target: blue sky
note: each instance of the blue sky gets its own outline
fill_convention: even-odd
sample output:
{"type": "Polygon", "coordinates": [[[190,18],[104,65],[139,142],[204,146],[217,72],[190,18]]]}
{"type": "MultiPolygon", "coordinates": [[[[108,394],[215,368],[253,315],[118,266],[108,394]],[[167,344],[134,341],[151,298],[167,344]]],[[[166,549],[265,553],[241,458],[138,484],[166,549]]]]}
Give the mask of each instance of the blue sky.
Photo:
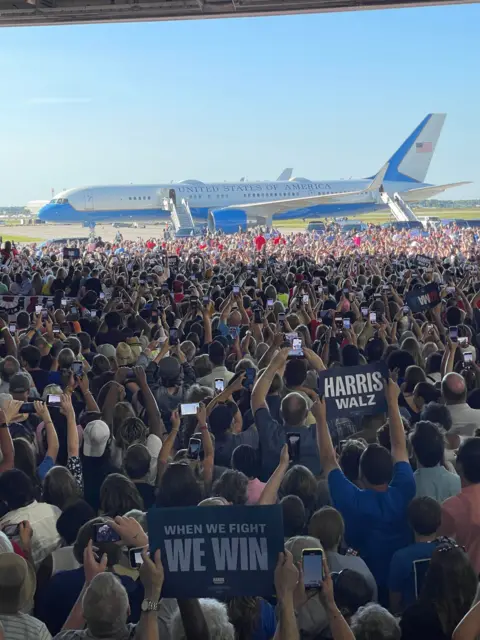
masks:
{"type": "Polygon", "coordinates": [[[275,178],[285,166],[294,166],[296,175],[320,179],[370,175],[376,171],[429,111],[445,111],[449,115],[427,178],[433,183],[473,180],[476,184],[450,192],[451,197],[480,197],[480,137],[479,116],[480,4],[471,5],[265,18],[3,29],[0,41],[3,98],[0,103],[0,205],[25,204],[28,200],[50,198],[50,191],[89,184],[153,183],[192,178],[210,181],[275,178]]]}

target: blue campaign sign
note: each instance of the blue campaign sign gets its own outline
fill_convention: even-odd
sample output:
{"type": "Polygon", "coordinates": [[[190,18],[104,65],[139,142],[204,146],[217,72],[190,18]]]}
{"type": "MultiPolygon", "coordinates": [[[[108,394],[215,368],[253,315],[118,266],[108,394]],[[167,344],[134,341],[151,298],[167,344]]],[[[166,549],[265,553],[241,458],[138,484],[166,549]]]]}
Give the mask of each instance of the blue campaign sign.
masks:
{"type": "Polygon", "coordinates": [[[388,369],[385,363],[373,363],[373,364],[336,368],[323,371],[318,374],[319,394],[325,397],[328,420],[353,415],[372,415],[386,411],[387,407],[384,389],[385,380],[388,375],[388,369]]]}
{"type": "Polygon", "coordinates": [[[256,596],[271,597],[274,592],[274,570],[280,553],[284,548],[282,509],[280,505],[266,506],[235,506],[213,507],[153,508],[148,511],[148,523],[150,554],[160,548],[165,575],[162,597],[175,598],[223,598],[237,596],[256,596]]]}

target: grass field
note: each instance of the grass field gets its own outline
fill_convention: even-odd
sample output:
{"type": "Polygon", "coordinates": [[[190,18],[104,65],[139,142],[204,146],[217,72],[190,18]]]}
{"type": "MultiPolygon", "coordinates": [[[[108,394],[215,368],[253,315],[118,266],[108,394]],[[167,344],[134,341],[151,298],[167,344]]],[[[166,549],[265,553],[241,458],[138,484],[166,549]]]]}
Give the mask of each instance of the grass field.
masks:
{"type": "MultiPolygon", "coordinates": [[[[421,209],[413,209],[416,215],[421,218],[425,216],[437,216],[441,219],[453,219],[457,218],[464,219],[476,219],[480,218],[480,208],[458,209],[429,209],[423,208],[421,209]]],[[[377,212],[355,216],[349,216],[349,220],[359,220],[366,223],[375,224],[381,224],[393,220],[393,218],[390,213],[386,212],[377,212]]],[[[283,221],[275,224],[275,227],[282,228],[302,227],[302,221],[298,219],[293,220],[283,221]]],[[[311,221],[319,221],[319,218],[306,218],[305,224],[311,221]]]]}
{"type": "MultiPolygon", "coordinates": [[[[27,236],[21,235],[12,235],[8,233],[4,233],[2,237],[3,242],[12,241],[18,243],[27,243],[40,242],[44,240],[40,237],[27,236]]],[[[0,237],[2,234],[2,230],[0,230],[0,237]]]]}

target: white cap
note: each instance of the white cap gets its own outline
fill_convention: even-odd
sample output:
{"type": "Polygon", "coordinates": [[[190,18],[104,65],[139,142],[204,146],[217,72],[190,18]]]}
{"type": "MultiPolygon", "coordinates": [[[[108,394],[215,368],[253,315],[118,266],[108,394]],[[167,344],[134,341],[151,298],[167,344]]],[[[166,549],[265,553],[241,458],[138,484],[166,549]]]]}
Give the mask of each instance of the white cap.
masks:
{"type": "Polygon", "coordinates": [[[104,453],[108,442],[110,438],[110,430],[107,424],[101,420],[95,420],[88,423],[83,433],[83,452],[86,457],[101,457],[104,453]]]}

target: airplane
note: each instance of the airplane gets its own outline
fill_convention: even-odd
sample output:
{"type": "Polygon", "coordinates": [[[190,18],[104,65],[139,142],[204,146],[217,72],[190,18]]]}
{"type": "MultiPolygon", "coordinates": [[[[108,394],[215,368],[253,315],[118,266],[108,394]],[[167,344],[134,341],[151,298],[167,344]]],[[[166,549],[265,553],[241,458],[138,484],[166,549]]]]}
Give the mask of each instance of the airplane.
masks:
{"type": "Polygon", "coordinates": [[[427,115],[376,175],[361,179],[339,180],[311,180],[304,178],[291,178],[290,169],[285,169],[277,181],[220,183],[206,183],[196,180],[187,180],[177,183],[150,185],[95,186],[69,189],[58,194],[38,212],[38,219],[45,222],[71,223],[76,222],[93,224],[114,221],[141,221],[169,219],[170,213],[165,202],[186,203],[194,220],[209,223],[209,227],[219,231],[229,232],[257,224],[270,225],[278,220],[350,216],[387,208],[381,197],[381,190],[392,196],[397,192],[406,203],[418,202],[437,195],[447,189],[468,184],[464,182],[435,185],[424,182],[447,114],[436,113],[427,115]]]}

